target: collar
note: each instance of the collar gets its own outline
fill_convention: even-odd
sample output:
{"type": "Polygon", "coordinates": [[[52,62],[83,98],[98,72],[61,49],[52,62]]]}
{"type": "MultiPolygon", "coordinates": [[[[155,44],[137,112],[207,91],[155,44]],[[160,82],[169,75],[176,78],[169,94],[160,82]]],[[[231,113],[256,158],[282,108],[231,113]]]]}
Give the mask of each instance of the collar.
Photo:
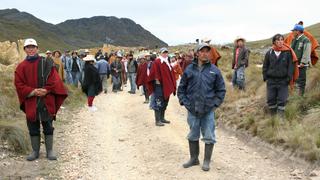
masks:
{"type": "Polygon", "coordinates": [[[302,34],[296,38],[297,40],[301,38],[304,34],[302,34]]]}
{"type": "Polygon", "coordinates": [[[165,58],[161,56],[159,56],[161,63],[166,62],[164,63],[168,63],[168,58],[169,57],[165,58]]]}

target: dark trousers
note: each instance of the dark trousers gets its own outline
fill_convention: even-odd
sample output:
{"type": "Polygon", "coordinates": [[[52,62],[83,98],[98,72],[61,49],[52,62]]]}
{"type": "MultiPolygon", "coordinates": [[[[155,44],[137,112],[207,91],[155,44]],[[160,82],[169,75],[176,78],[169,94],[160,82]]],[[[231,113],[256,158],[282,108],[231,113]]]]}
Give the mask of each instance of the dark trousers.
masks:
{"type": "Polygon", "coordinates": [[[149,101],[149,96],[147,92],[147,89],[145,85],[143,85],[143,89],[145,97],[145,100],[149,101]]]}
{"type": "MultiPolygon", "coordinates": [[[[27,121],[27,124],[30,136],[40,136],[40,122],[38,119],[34,122],[27,121]]],[[[54,120],[49,120],[45,121],[41,121],[41,122],[43,129],[43,134],[46,135],[53,135],[54,128],[52,122],[54,120]]]]}
{"type": "Polygon", "coordinates": [[[304,95],[306,83],[306,75],[307,67],[302,67],[300,68],[299,69],[299,76],[297,80],[296,81],[296,86],[299,91],[300,96],[301,95],[304,95]]]}
{"type": "Polygon", "coordinates": [[[283,111],[286,104],[288,96],[288,84],[286,80],[275,81],[269,80],[267,82],[267,103],[270,109],[275,109],[277,108],[283,111]]]}

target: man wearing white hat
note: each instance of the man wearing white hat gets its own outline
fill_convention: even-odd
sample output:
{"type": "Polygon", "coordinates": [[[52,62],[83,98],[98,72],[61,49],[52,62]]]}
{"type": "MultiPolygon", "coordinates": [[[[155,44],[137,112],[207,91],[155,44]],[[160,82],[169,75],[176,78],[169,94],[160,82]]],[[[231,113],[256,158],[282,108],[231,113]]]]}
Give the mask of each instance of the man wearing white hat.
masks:
{"type": "Polygon", "coordinates": [[[154,96],[152,100],[151,105],[152,108],[155,112],[155,121],[156,126],[164,126],[163,122],[164,123],[169,123],[171,122],[165,119],[165,114],[166,108],[168,104],[170,95],[173,93],[175,96],[176,90],[176,82],[174,72],[172,67],[170,64],[168,57],[168,49],[166,48],[161,48],[160,50],[160,54],[159,58],[154,61],[151,68],[149,77],[148,82],[148,92],[154,96]]]}
{"type": "Polygon", "coordinates": [[[123,57],[120,51],[119,53],[118,51],[116,59],[114,62],[112,62],[110,66],[112,78],[112,85],[113,83],[112,91],[114,92],[121,91],[121,78],[122,66],[121,62],[120,62],[123,57]]]}
{"type": "Polygon", "coordinates": [[[37,42],[33,39],[26,39],[24,43],[24,50],[28,56],[18,65],[15,71],[15,77],[14,81],[20,104],[20,109],[26,114],[27,124],[31,141],[32,149],[32,153],[27,158],[28,161],[33,161],[39,157],[40,145],[40,124],[42,124],[44,137],[45,135],[46,157],[50,160],[56,160],[57,158],[53,150],[53,133],[54,131],[53,122],[56,118],[57,112],[67,96],[66,90],[52,61],[47,61],[38,55],[38,47],[37,42]]]}

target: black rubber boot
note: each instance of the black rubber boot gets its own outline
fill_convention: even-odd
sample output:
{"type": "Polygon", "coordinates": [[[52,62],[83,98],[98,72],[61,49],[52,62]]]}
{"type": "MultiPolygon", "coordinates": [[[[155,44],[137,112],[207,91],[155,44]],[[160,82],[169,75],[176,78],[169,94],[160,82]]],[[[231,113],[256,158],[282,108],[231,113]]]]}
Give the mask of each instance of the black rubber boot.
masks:
{"type": "Polygon", "coordinates": [[[202,168],[203,171],[209,171],[210,169],[210,163],[213,150],[214,144],[205,144],[205,149],[204,160],[202,168]]]}
{"type": "Polygon", "coordinates": [[[165,116],[165,110],[161,110],[160,113],[161,111],[161,121],[162,123],[166,123],[168,124],[171,122],[167,120],[166,120],[164,116],[165,116]]]}
{"type": "Polygon", "coordinates": [[[45,144],[46,148],[47,156],[46,156],[48,160],[57,160],[57,158],[55,154],[52,149],[53,149],[53,135],[45,135],[45,144]]]}
{"type": "Polygon", "coordinates": [[[199,154],[199,141],[189,141],[189,145],[190,159],[187,163],[183,164],[184,169],[185,168],[188,168],[192,166],[199,165],[200,163],[198,158],[199,154]]]}
{"type": "Polygon", "coordinates": [[[164,125],[161,121],[161,112],[158,110],[154,110],[155,114],[155,125],[158,126],[164,126],[164,125]]]}
{"type": "Polygon", "coordinates": [[[32,149],[33,150],[31,154],[26,158],[29,161],[33,161],[39,158],[40,142],[40,136],[30,136],[31,143],[32,149]]]}

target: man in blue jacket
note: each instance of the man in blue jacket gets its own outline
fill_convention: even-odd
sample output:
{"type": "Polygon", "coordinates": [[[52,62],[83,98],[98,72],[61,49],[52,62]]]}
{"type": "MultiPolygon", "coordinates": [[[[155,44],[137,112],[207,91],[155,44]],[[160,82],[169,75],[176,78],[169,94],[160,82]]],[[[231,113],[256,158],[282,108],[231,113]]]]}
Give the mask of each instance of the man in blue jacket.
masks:
{"type": "Polygon", "coordinates": [[[178,96],[180,104],[185,106],[188,111],[187,119],[190,129],[188,136],[189,143],[190,159],[187,163],[183,164],[184,169],[195,165],[199,165],[199,144],[200,132],[202,133],[203,139],[202,139],[205,143],[205,149],[204,160],[202,169],[207,172],[210,168],[210,163],[214,144],[216,143],[215,136],[215,127],[214,110],[220,106],[224,99],[226,91],[224,80],[219,69],[215,65],[211,64],[208,58],[211,47],[207,44],[201,44],[196,47],[198,59],[196,59],[186,68],[179,85],[178,90],[178,96]]]}

